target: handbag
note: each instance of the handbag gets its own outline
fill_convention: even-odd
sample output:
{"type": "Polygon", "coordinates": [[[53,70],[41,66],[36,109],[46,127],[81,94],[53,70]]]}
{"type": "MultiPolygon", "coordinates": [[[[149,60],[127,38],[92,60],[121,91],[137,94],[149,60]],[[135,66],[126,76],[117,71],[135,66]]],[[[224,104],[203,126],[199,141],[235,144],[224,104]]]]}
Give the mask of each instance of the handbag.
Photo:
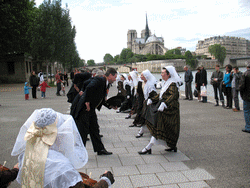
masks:
{"type": "Polygon", "coordinates": [[[202,86],[201,89],[201,95],[202,97],[206,97],[207,95],[207,91],[206,86],[202,86]]]}
{"type": "Polygon", "coordinates": [[[198,97],[198,93],[197,89],[194,89],[194,93],[193,91],[194,97],[198,97]]]}

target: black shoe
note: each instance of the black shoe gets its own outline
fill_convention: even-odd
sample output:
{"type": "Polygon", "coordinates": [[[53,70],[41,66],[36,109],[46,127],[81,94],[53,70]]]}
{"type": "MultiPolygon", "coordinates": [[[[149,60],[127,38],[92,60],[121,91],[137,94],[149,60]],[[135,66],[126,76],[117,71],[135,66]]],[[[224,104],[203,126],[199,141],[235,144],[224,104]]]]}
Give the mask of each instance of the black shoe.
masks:
{"type": "Polygon", "coordinates": [[[137,136],[135,137],[138,138],[139,138],[143,136],[143,133],[140,134],[139,132],[137,136]]]}
{"type": "Polygon", "coordinates": [[[250,133],[250,131],[248,131],[244,129],[242,129],[242,132],[250,133]]]}
{"type": "Polygon", "coordinates": [[[127,117],[124,118],[126,119],[130,119],[131,117],[130,113],[127,117]]]}
{"type": "Polygon", "coordinates": [[[189,98],[185,98],[182,100],[189,100],[189,98]]]}
{"type": "Polygon", "coordinates": [[[101,139],[102,137],[104,136],[100,134],[101,135],[99,135],[101,139]]]}
{"type": "Polygon", "coordinates": [[[216,105],[215,103],[215,106],[219,106],[218,102],[216,105]]]}
{"type": "Polygon", "coordinates": [[[137,152],[141,155],[144,155],[148,153],[149,154],[153,153],[152,152],[152,150],[151,149],[147,150],[145,147],[146,151],[144,152],[141,151],[137,152]]]}
{"type": "Polygon", "coordinates": [[[194,99],[189,99],[189,101],[193,100],[194,99]]]}
{"type": "Polygon", "coordinates": [[[62,96],[60,94],[56,94],[58,96],[62,96]]]}
{"type": "Polygon", "coordinates": [[[136,127],[138,125],[135,124],[133,124],[128,127],[136,127]]]}
{"type": "Polygon", "coordinates": [[[109,152],[105,149],[102,150],[97,152],[97,155],[112,155],[112,152],[109,152]]]}
{"type": "Polygon", "coordinates": [[[165,149],[165,151],[171,152],[173,150],[175,152],[177,152],[177,147],[172,147],[174,148],[165,149]]]}

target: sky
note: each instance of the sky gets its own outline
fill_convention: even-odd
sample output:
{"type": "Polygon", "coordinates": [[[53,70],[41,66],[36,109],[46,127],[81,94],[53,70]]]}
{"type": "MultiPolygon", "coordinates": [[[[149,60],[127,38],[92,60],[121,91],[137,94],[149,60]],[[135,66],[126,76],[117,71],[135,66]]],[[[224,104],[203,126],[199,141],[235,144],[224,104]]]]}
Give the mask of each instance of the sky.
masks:
{"type": "MultiPolygon", "coordinates": [[[[75,25],[77,33],[75,40],[80,57],[86,61],[92,59],[97,63],[103,62],[103,58],[107,52],[113,56],[120,54],[123,48],[127,48],[127,33],[129,29],[135,29],[137,32],[137,37],[141,38],[141,30],[145,29],[146,21],[146,13],[148,18],[148,24],[151,34],[164,38],[164,44],[167,49],[172,49],[180,46],[194,52],[199,39],[200,40],[214,36],[231,36],[242,37],[250,40],[250,25],[248,25],[250,18],[250,0],[184,0],[93,0],[62,0],[62,7],[65,7],[67,2],[70,13],[72,24],[75,25]]],[[[35,0],[38,7],[44,0],[35,0]]]]}

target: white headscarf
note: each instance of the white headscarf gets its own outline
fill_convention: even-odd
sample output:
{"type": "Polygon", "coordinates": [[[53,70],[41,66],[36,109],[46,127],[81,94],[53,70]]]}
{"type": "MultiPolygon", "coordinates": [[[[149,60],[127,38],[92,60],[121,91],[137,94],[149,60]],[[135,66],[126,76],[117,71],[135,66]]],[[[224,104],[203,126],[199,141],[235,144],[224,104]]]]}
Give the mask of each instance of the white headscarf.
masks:
{"type": "MultiPolygon", "coordinates": [[[[43,185],[47,188],[54,187],[68,187],[73,186],[83,180],[76,169],[80,169],[87,163],[88,159],[88,154],[84,146],[77,128],[72,116],[68,115],[64,115],[49,108],[44,108],[39,110],[35,110],[32,114],[23,125],[20,130],[13,149],[11,155],[14,156],[19,155],[18,159],[19,163],[20,172],[22,172],[22,168],[24,164],[31,163],[36,166],[36,161],[24,161],[26,146],[27,141],[24,139],[30,129],[35,124],[38,129],[46,128],[52,124],[56,123],[57,131],[56,138],[54,142],[49,148],[47,157],[45,165],[44,176],[44,181],[43,185]]],[[[18,173],[17,181],[21,184],[22,182],[22,173],[18,173]]],[[[39,157],[40,150],[36,150],[37,153],[33,153],[39,157]]],[[[51,137],[48,134],[47,137],[51,137]]],[[[39,170],[39,165],[37,167],[39,170]]]]}
{"type": "Polygon", "coordinates": [[[173,82],[177,84],[176,85],[179,89],[179,83],[181,82],[181,78],[179,77],[177,71],[176,73],[175,67],[171,66],[166,66],[168,67],[163,67],[167,69],[170,74],[170,78],[166,81],[163,84],[162,88],[160,92],[159,98],[161,99],[163,94],[173,82]]]}
{"type": "Polygon", "coordinates": [[[122,74],[121,77],[122,75],[125,79],[123,82],[123,86],[125,90],[126,88],[125,87],[126,85],[130,85],[129,82],[127,74],[122,74]]]}
{"type": "Polygon", "coordinates": [[[149,96],[149,93],[153,92],[151,91],[156,91],[155,84],[157,83],[154,81],[157,81],[155,77],[151,74],[151,73],[148,69],[142,72],[142,73],[144,77],[145,77],[147,81],[144,87],[144,96],[145,100],[147,100],[149,96]]]}
{"type": "Polygon", "coordinates": [[[129,73],[132,78],[134,87],[137,87],[138,83],[139,79],[138,81],[138,75],[136,74],[139,74],[135,71],[131,71],[133,72],[129,72],[129,73]]]}

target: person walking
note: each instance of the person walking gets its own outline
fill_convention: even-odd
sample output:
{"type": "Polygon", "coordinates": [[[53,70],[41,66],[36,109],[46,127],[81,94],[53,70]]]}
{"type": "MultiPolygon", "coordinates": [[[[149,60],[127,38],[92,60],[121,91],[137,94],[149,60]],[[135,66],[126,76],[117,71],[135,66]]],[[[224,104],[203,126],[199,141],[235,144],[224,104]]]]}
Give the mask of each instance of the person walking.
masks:
{"type": "MultiPolygon", "coordinates": [[[[201,74],[200,80],[201,78],[201,86],[206,87],[207,85],[207,71],[205,70],[203,65],[202,64],[200,68],[201,72],[200,74],[201,74]]],[[[199,102],[203,102],[206,103],[207,101],[207,96],[202,96],[202,101],[199,102]]]]}
{"type": "Polygon", "coordinates": [[[69,86],[68,81],[68,73],[67,75],[66,71],[64,71],[64,76],[63,74],[64,78],[64,82],[65,80],[64,85],[64,87],[67,83],[67,88],[69,86]]]}
{"type": "Polygon", "coordinates": [[[225,70],[226,68],[226,72],[223,80],[223,83],[226,87],[226,95],[227,103],[226,108],[228,109],[232,109],[232,95],[231,82],[233,74],[231,71],[232,71],[232,66],[229,64],[227,64],[225,70]]]}
{"type": "Polygon", "coordinates": [[[35,71],[32,71],[32,76],[31,74],[29,81],[30,79],[30,84],[32,87],[32,97],[33,99],[37,99],[36,92],[37,92],[37,88],[39,84],[40,79],[36,76],[35,71]]]}
{"type": "Polygon", "coordinates": [[[240,94],[243,100],[243,106],[245,122],[245,128],[241,131],[248,133],[250,133],[250,62],[247,62],[247,71],[243,73],[243,74],[240,81],[239,86],[240,94]]]}
{"type": "Polygon", "coordinates": [[[88,80],[89,82],[84,91],[80,97],[78,101],[74,100],[71,109],[71,114],[75,120],[77,126],[84,144],[86,146],[87,137],[89,133],[93,146],[94,152],[97,152],[97,155],[110,155],[113,153],[107,151],[104,146],[101,140],[99,133],[99,126],[97,120],[96,109],[101,110],[102,105],[106,105],[106,100],[108,85],[112,83],[116,80],[117,74],[116,70],[112,68],[109,68],[103,77],[98,76],[88,80]],[[77,105],[73,104],[77,102],[77,105]]]}
{"type": "Polygon", "coordinates": [[[60,94],[61,88],[61,84],[62,82],[59,70],[57,70],[57,74],[55,76],[57,86],[57,90],[56,95],[58,96],[62,96],[60,94]]]}
{"type": "Polygon", "coordinates": [[[220,86],[223,79],[223,72],[220,71],[220,66],[221,65],[217,64],[216,63],[215,70],[212,74],[211,79],[211,84],[213,87],[214,93],[214,97],[216,101],[216,102],[215,106],[219,106],[219,100],[220,97],[220,102],[222,103],[222,107],[224,107],[224,99],[222,91],[220,86]],[[218,99],[218,92],[219,93],[219,97],[218,99]]]}
{"type": "Polygon", "coordinates": [[[49,88],[51,88],[47,83],[47,79],[46,79],[39,85],[41,88],[41,98],[45,98],[46,96],[46,90],[47,86],[49,88]]]}
{"type": "Polygon", "coordinates": [[[162,145],[169,148],[166,149],[166,151],[172,151],[177,152],[177,148],[176,145],[179,137],[180,129],[180,122],[179,97],[179,91],[178,91],[180,79],[174,67],[172,66],[168,66],[163,68],[161,75],[163,80],[165,81],[161,90],[159,94],[151,98],[152,104],[148,103],[149,108],[156,109],[152,111],[155,120],[151,121],[151,116],[146,116],[146,124],[152,136],[149,143],[143,150],[138,152],[140,155],[147,154],[151,154],[152,152],[151,147],[154,145],[162,145]]]}
{"type": "Polygon", "coordinates": [[[240,110],[239,103],[239,97],[238,99],[239,91],[239,82],[241,78],[242,74],[241,70],[240,72],[237,66],[236,66],[234,67],[233,68],[233,72],[232,87],[232,95],[234,102],[235,108],[233,108],[234,113],[235,112],[238,112],[240,110]]]}
{"type": "Polygon", "coordinates": [[[185,74],[184,76],[185,88],[185,92],[186,98],[183,100],[193,100],[192,89],[191,85],[193,80],[193,78],[192,71],[187,68],[189,67],[185,66],[184,67],[185,74]]]}

